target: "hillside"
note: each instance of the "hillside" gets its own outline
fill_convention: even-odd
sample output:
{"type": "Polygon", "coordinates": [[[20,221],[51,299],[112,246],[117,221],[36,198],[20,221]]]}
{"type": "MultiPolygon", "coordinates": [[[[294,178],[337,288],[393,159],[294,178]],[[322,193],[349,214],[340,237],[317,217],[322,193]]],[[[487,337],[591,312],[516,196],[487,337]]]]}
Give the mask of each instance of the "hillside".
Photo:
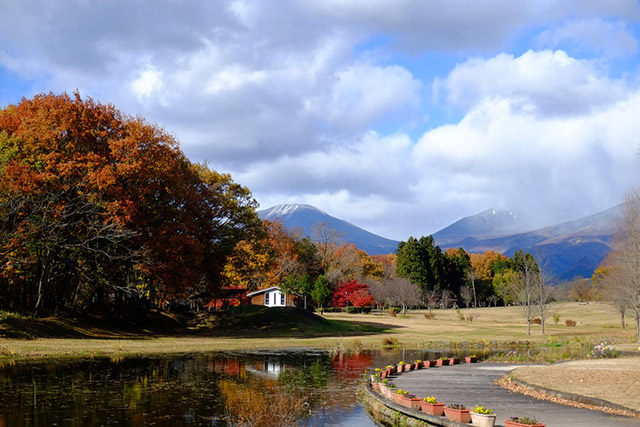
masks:
{"type": "Polygon", "coordinates": [[[314,233],[313,229],[314,225],[322,222],[326,223],[329,229],[334,229],[342,235],[344,241],[350,243],[372,255],[392,253],[397,249],[398,242],[393,240],[387,239],[365,230],[346,221],[334,217],[310,205],[298,204],[290,204],[286,205],[279,205],[268,209],[257,211],[260,219],[278,220],[282,222],[285,227],[290,230],[299,229],[302,233],[300,234],[314,238],[314,233]]]}

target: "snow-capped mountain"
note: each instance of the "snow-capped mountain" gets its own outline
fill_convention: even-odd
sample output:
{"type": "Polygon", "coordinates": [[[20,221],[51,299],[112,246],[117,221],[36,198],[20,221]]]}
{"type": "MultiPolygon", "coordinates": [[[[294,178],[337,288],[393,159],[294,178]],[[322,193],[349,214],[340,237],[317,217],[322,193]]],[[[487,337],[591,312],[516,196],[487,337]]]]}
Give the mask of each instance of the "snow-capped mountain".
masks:
{"type": "Polygon", "coordinates": [[[304,235],[314,238],[314,233],[313,229],[314,225],[322,222],[326,223],[329,229],[333,229],[342,234],[344,241],[350,243],[372,255],[392,253],[397,249],[398,242],[374,234],[343,220],[333,217],[319,209],[309,205],[299,204],[286,204],[272,207],[268,209],[258,211],[258,214],[261,219],[280,220],[288,230],[300,229],[304,235]]]}
{"type": "Polygon", "coordinates": [[[463,218],[432,235],[434,239],[439,245],[446,245],[454,243],[468,237],[495,236],[505,235],[523,231],[524,223],[518,213],[511,211],[489,209],[475,215],[463,218]]]}

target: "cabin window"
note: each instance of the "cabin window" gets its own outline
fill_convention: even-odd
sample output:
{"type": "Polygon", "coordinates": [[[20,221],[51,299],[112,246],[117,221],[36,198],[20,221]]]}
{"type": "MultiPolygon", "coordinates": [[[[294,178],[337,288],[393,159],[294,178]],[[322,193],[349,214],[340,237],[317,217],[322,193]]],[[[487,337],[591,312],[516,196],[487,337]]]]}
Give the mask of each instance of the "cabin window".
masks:
{"type": "Polygon", "coordinates": [[[283,293],[281,293],[280,298],[281,296],[280,301],[281,299],[281,305],[284,306],[285,304],[285,294],[283,293]]]}
{"type": "Polygon", "coordinates": [[[269,293],[265,293],[265,305],[269,305],[269,293]]]}

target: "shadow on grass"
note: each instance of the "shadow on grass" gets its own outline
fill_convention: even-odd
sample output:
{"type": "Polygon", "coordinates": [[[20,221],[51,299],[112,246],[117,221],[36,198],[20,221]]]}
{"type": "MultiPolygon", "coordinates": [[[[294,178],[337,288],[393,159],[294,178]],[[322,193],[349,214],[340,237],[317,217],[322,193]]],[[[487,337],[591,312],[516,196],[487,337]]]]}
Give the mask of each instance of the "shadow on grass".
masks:
{"type": "Polygon", "coordinates": [[[385,334],[400,327],[381,322],[371,323],[367,322],[329,319],[308,311],[292,308],[271,308],[256,306],[241,306],[228,311],[217,313],[202,312],[195,315],[178,317],[155,312],[143,317],[113,317],[108,314],[87,316],[39,318],[34,318],[5,312],[0,318],[0,338],[26,339],[45,338],[100,339],[136,340],[169,337],[207,336],[233,338],[305,338],[385,334]]]}
{"type": "Polygon", "coordinates": [[[24,339],[47,338],[109,339],[137,339],[152,338],[158,336],[176,336],[189,334],[188,328],[178,319],[159,313],[152,313],[143,317],[112,316],[108,314],[87,316],[82,315],[74,317],[67,316],[59,317],[36,318],[5,312],[0,318],[0,338],[24,339]]]}
{"type": "Polygon", "coordinates": [[[228,312],[201,316],[198,324],[194,325],[193,330],[198,335],[247,338],[273,337],[292,338],[305,338],[339,336],[374,335],[388,332],[392,329],[397,329],[396,325],[355,321],[329,319],[308,311],[291,308],[270,308],[255,306],[242,306],[228,312]]]}

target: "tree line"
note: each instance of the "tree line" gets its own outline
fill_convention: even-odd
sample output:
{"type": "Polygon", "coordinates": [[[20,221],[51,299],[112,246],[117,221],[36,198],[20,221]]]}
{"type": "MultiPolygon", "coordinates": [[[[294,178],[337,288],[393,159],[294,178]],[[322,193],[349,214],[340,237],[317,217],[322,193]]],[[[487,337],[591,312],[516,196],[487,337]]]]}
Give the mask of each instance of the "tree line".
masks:
{"type": "MultiPolygon", "coordinates": [[[[470,255],[461,248],[442,251],[430,235],[401,242],[395,254],[372,256],[343,241],[340,234],[321,223],[314,226],[312,236],[304,236],[300,230],[285,230],[279,222],[261,221],[256,214],[257,204],[248,188],[233,181],[232,177],[188,160],[171,134],[139,117],[126,116],[115,108],[78,95],[41,94],[0,111],[0,309],[43,315],[69,310],[76,312],[107,310],[118,313],[128,307],[143,313],[154,307],[163,309],[172,301],[190,301],[200,306],[229,286],[250,290],[276,285],[300,296],[301,303],[308,308],[329,306],[418,307],[484,306],[516,304],[522,306],[529,325],[534,315],[544,320],[550,295],[548,280],[532,255],[518,251],[510,258],[493,251],[470,255]]],[[[623,325],[625,313],[632,313],[640,337],[640,194],[632,192],[627,200],[624,217],[612,251],[590,282],[578,281],[573,290],[581,295],[597,291],[619,309],[623,325]]]]}

